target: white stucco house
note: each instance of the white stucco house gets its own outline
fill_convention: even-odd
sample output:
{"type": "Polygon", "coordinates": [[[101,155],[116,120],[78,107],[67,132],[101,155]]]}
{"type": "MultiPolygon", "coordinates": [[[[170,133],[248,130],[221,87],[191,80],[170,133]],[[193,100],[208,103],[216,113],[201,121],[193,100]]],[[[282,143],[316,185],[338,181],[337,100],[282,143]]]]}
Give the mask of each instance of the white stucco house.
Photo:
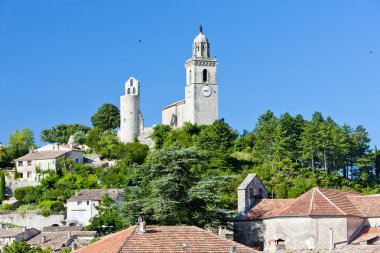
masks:
{"type": "Polygon", "coordinates": [[[84,164],[84,151],[80,147],[73,144],[67,145],[49,144],[34,150],[32,150],[27,154],[15,160],[19,180],[32,181],[40,181],[43,176],[39,171],[54,170],[57,168],[57,160],[63,157],[70,157],[74,163],[79,164],[84,164]]]}
{"type": "MultiPolygon", "coordinates": [[[[252,206],[245,208],[247,211],[240,213],[236,218],[234,222],[234,239],[242,244],[259,249],[270,250],[277,247],[289,250],[300,250],[329,249],[363,241],[367,242],[368,234],[373,232],[375,228],[380,225],[380,194],[374,195],[364,195],[359,193],[328,189],[324,189],[316,187],[311,189],[307,192],[295,199],[260,199],[252,206]]],[[[376,237],[380,237],[380,230],[376,237]]],[[[372,235],[371,239],[377,239],[372,235]]]]}
{"type": "Polygon", "coordinates": [[[74,225],[74,224],[86,226],[90,224],[90,219],[98,214],[98,210],[94,207],[99,205],[103,195],[108,194],[111,198],[115,200],[116,204],[118,204],[122,201],[123,191],[122,189],[87,189],[79,192],[67,200],[67,217],[66,222],[69,226],[70,224],[74,225]]]}

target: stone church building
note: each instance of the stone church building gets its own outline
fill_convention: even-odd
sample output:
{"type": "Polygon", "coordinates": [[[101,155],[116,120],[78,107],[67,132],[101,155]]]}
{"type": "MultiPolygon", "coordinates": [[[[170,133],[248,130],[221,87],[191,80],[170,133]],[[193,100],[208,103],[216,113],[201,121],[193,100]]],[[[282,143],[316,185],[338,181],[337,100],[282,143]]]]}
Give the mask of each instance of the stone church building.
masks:
{"type": "MultiPolygon", "coordinates": [[[[162,124],[177,128],[182,127],[185,122],[202,125],[207,125],[211,124],[218,119],[218,85],[216,77],[217,59],[210,56],[210,44],[203,32],[202,26],[200,26],[200,32],[193,41],[192,50],[192,56],[185,63],[186,74],[185,99],[169,105],[162,109],[162,124]]],[[[152,131],[151,127],[144,129],[143,117],[140,111],[140,83],[135,77],[130,77],[125,84],[125,95],[121,96],[120,101],[120,123],[119,140],[125,143],[133,142],[137,139],[141,139],[142,135],[144,140],[152,131]]]]}
{"type": "Polygon", "coordinates": [[[185,62],[186,76],[185,95],[185,99],[174,103],[163,108],[162,113],[162,123],[174,127],[182,127],[185,122],[189,122],[195,124],[211,124],[218,119],[218,85],[216,77],[216,72],[218,63],[216,58],[210,56],[210,43],[203,33],[201,25],[199,34],[194,40],[192,48],[192,57],[185,62]]]}

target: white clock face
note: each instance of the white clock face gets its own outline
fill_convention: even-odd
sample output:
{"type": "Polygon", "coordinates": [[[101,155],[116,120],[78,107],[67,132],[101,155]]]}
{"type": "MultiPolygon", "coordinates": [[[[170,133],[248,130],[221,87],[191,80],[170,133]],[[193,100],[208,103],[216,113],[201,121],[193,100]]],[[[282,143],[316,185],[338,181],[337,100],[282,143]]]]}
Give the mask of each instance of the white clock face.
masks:
{"type": "Polygon", "coordinates": [[[210,86],[203,86],[201,89],[202,95],[208,97],[212,94],[212,90],[210,86]]]}

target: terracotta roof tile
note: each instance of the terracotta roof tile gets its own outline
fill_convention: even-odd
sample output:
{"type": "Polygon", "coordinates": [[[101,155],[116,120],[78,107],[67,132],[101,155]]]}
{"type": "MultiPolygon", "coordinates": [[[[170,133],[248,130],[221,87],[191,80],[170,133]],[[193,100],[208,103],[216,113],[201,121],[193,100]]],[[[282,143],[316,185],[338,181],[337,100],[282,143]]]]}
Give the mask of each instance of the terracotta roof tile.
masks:
{"type": "MultiPolygon", "coordinates": [[[[276,216],[289,216],[324,215],[342,215],[363,216],[366,214],[376,214],[380,215],[380,201],[372,201],[371,204],[367,201],[363,200],[364,195],[359,193],[328,189],[314,188],[295,199],[283,200],[285,199],[262,200],[257,204],[243,217],[248,219],[252,218],[276,216]]],[[[376,198],[376,200],[380,200],[380,195],[371,198],[376,198]]]]}
{"type": "Polygon", "coordinates": [[[375,238],[380,237],[380,228],[374,227],[370,227],[372,228],[367,228],[359,237],[352,242],[352,244],[357,244],[364,241],[370,240],[375,238]]]}
{"type": "Polygon", "coordinates": [[[134,233],[137,227],[138,226],[133,226],[129,228],[120,232],[112,234],[102,238],[101,240],[82,248],[75,251],[75,253],[95,253],[93,252],[100,253],[115,253],[120,252],[128,238],[134,233]]]}
{"type": "Polygon", "coordinates": [[[351,195],[347,196],[348,198],[353,204],[361,213],[363,215],[367,217],[379,217],[380,215],[380,194],[375,194],[377,195],[363,195],[365,196],[351,195]]]}
{"type": "Polygon", "coordinates": [[[174,252],[184,252],[197,253],[201,252],[220,253],[226,253],[230,252],[231,245],[235,247],[237,253],[247,253],[256,252],[255,250],[233,241],[222,238],[208,231],[192,226],[147,226],[147,233],[141,234],[138,231],[138,226],[133,226],[133,227],[118,233],[109,236],[95,243],[74,252],[77,253],[88,253],[92,252],[105,253],[123,253],[142,252],[146,253],[165,252],[169,253],[174,252]],[[122,245],[121,249],[118,245],[122,245]]]}
{"type": "Polygon", "coordinates": [[[261,218],[268,217],[276,215],[284,209],[295,201],[295,199],[262,199],[257,201],[257,203],[247,214],[242,217],[244,219],[261,218]]]}

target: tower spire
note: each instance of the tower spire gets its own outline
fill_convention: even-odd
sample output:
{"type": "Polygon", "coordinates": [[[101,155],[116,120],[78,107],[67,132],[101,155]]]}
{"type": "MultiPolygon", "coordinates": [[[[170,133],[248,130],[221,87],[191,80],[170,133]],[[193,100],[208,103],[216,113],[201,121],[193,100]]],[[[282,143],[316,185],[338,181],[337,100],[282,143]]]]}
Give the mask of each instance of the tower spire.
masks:
{"type": "Polygon", "coordinates": [[[202,35],[203,32],[203,28],[201,23],[200,25],[200,32],[202,35]]]}

